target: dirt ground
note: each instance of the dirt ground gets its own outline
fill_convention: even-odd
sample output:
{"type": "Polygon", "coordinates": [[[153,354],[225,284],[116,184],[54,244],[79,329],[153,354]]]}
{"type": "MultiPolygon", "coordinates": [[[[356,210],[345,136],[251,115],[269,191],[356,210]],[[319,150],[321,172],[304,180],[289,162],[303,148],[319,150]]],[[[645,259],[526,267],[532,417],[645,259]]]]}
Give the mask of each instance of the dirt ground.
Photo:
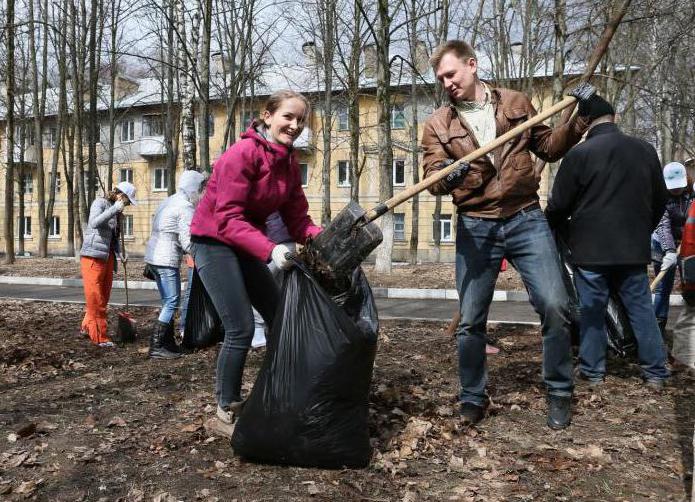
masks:
{"type": "MultiPolygon", "coordinates": [[[[233,455],[228,441],[209,436],[201,425],[213,412],[212,382],[216,350],[198,352],[176,361],[150,362],[145,357],[146,343],[156,311],[143,308],[134,310],[142,339],[137,344],[119,349],[96,349],[77,334],[82,311],[79,305],[0,301],[0,493],[8,500],[130,501],[221,500],[254,501],[343,500],[376,501],[468,501],[685,500],[691,484],[695,378],[677,372],[663,395],[652,393],[641,385],[636,366],[625,361],[611,361],[607,386],[597,393],[579,385],[576,395],[574,423],[567,431],[553,432],[545,426],[544,394],[540,380],[540,338],[536,329],[503,326],[492,331],[503,351],[490,359],[490,391],[494,405],[490,416],[476,428],[462,429],[457,418],[456,397],[457,385],[454,341],[443,335],[444,324],[385,322],[382,327],[370,399],[370,432],[375,454],[367,469],[334,471],[250,464],[233,455]]],[[[249,390],[263,357],[263,350],[251,353],[243,387],[249,390]]]]}

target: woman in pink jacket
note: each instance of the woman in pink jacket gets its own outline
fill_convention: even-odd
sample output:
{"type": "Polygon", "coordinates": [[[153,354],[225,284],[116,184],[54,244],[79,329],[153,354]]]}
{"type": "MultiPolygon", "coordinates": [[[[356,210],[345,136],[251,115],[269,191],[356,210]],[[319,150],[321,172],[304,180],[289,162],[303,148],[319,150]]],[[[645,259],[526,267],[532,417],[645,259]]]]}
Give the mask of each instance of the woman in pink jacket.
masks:
{"type": "Polygon", "coordinates": [[[270,214],[278,210],[293,240],[302,243],[321,232],[321,228],[314,225],[308,214],[308,203],[301,187],[301,176],[292,146],[302,131],[310,110],[308,101],[301,94],[290,91],[277,91],[269,99],[259,121],[255,121],[238,142],[228,149],[216,163],[205,194],[197,208],[191,224],[191,252],[201,279],[222,321],[225,332],[224,342],[218,356],[216,382],[217,416],[223,423],[232,424],[242,407],[241,384],[246,357],[254,334],[253,305],[271,327],[280,291],[266,265],[271,261],[280,269],[289,269],[292,263],[286,256],[290,249],[285,245],[273,243],[266,235],[265,221],[270,214]]]}

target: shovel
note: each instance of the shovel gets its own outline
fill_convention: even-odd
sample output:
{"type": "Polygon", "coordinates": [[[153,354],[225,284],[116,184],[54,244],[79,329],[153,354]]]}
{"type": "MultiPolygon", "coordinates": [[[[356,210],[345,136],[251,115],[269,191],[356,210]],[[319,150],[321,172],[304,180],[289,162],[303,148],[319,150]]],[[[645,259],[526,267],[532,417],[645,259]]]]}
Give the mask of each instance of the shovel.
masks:
{"type": "MultiPolygon", "coordinates": [[[[126,300],[125,309],[118,312],[118,323],[116,340],[115,341],[120,344],[131,343],[135,342],[137,334],[135,325],[135,321],[132,315],[129,311],[129,303],[128,280],[127,268],[126,264],[127,260],[123,260],[122,263],[124,274],[124,281],[126,300]]],[[[124,235],[121,228],[120,234],[121,240],[121,251],[124,257],[126,254],[124,239],[124,235]]]]}
{"type": "Polygon", "coordinates": [[[382,232],[374,222],[377,218],[445,178],[460,165],[465,162],[470,162],[487,154],[527,130],[575,103],[578,99],[572,96],[567,96],[561,101],[495,139],[490,143],[474,151],[443,169],[367,211],[352,200],[323,231],[309,245],[302,256],[314,273],[334,279],[344,277],[357,267],[383,240],[382,232]]]}

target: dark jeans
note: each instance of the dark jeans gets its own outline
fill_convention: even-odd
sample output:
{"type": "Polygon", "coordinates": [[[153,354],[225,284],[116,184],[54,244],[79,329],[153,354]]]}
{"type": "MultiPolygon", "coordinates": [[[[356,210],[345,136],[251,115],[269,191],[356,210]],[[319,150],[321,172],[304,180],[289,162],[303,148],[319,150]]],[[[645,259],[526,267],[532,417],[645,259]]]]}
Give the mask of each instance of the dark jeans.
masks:
{"type": "Polygon", "coordinates": [[[557,249],[545,217],[539,208],[521,211],[506,219],[483,219],[459,215],[457,224],[456,261],[461,320],[457,331],[461,401],[482,405],[485,401],[487,376],[485,346],[487,317],[502,259],[506,257],[520,274],[529,294],[532,305],[540,316],[543,339],[543,376],[549,395],[570,396],[573,390],[572,364],[567,291],[563,282],[557,249]]]}
{"type": "Polygon", "coordinates": [[[575,281],[581,305],[579,369],[589,379],[602,379],[606,372],[606,355],[607,339],[605,318],[610,288],[618,293],[626,309],[638,346],[638,355],[644,379],[664,379],[670,375],[665,367],[666,357],[659,329],[651,302],[648,277],[645,266],[594,266],[592,267],[577,267],[575,281]]]}
{"type": "Polygon", "coordinates": [[[210,240],[193,242],[191,252],[201,279],[222,321],[225,333],[224,341],[218,355],[215,392],[218,405],[224,408],[230,404],[241,400],[241,387],[243,372],[247,355],[254,333],[253,305],[270,327],[279,298],[279,289],[266,264],[257,259],[238,253],[229,246],[210,240]]]}
{"type": "MultiPolygon", "coordinates": [[[[677,266],[672,266],[666,273],[664,277],[656,287],[654,291],[653,307],[656,318],[666,320],[668,317],[670,296],[674,285],[677,266]]],[[[661,263],[654,261],[653,264],[653,269],[656,276],[661,272],[661,263]]]]}

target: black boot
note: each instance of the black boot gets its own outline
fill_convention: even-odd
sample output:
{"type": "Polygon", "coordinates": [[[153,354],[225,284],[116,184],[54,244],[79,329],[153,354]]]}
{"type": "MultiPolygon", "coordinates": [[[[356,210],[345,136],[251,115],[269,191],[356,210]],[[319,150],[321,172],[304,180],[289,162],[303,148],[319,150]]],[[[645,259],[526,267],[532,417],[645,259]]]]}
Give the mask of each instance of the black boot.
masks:
{"type": "Polygon", "coordinates": [[[571,396],[548,396],[548,412],[547,425],[554,430],[559,430],[567,428],[571,422],[571,396]]]}
{"type": "Polygon", "coordinates": [[[158,321],[156,328],[152,333],[150,339],[150,345],[148,355],[149,358],[160,359],[172,359],[180,357],[180,354],[169,350],[165,345],[166,335],[169,325],[158,321]]]}
{"type": "Polygon", "coordinates": [[[174,323],[172,320],[167,326],[166,333],[164,339],[164,347],[169,351],[174,353],[181,354],[181,348],[177,345],[175,337],[174,323]]]}

